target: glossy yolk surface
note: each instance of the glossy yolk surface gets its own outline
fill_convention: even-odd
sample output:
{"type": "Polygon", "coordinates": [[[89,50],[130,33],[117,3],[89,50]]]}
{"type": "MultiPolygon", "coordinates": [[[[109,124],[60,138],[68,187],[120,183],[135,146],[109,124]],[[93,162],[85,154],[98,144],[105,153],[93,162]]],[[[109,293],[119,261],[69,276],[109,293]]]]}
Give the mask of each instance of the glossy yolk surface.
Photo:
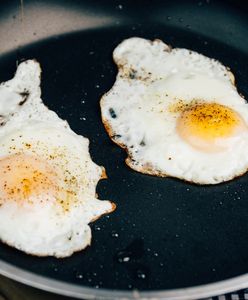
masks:
{"type": "Polygon", "coordinates": [[[221,147],[221,139],[226,139],[237,135],[248,129],[244,121],[240,115],[229,107],[215,103],[205,103],[203,104],[196,104],[186,108],[181,114],[177,122],[177,130],[180,136],[192,146],[207,152],[219,151],[225,147],[221,147]]]}

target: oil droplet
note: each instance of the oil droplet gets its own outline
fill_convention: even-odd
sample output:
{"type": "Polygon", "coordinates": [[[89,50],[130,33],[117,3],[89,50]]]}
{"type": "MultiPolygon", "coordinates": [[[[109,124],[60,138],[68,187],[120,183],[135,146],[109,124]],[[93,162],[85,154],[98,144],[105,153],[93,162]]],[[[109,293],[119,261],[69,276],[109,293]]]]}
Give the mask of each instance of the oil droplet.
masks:
{"type": "Polygon", "coordinates": [[[150,272],[149,268],[142,264],[140,264],[138,263],[133,270],[134,271],[133,273],[134,279],[143,280],[148,280],[149,278],[150,272]]]}
{"type": "Polygon", "coordinates": [[[141,279],[145,279],[146,277],[146,272],[145,274],[144,270],[137,269],[139,270],[135,271],[137,272],[136,275],[137,273],[137,278],[141,279]]]}
{"type": "Polygon", "coordinates": [[[77,275],[76,273],[76,278],[81,279],[83,279],[83,275],[79,273],[77,275]]]}
{"type": "Polygon", "coordinates": [[[167,16],[167,20],[169,21],[173,18],[171,16],[167,16]]]}
{"type": "Polygon", "coordinates": [[[126,251],[119,251],[116,256],[118,262],[120,263],[124,263],[130,261],[130,253],[126,251]]]}
{"type": "Polygon", "coordinates": [[[112,232],[111,235],[113,238],[118,238],[119,236],[120,235],[116,232],[112,232]]]}
{"type": "Polygon", "coordinates": [[[142,239],[135,239],[130,245],[124,249],[117,252],[114,258],[118,263],[127,263],[127,262],[141,258],[144,254],[144,243],[142,239]]]}

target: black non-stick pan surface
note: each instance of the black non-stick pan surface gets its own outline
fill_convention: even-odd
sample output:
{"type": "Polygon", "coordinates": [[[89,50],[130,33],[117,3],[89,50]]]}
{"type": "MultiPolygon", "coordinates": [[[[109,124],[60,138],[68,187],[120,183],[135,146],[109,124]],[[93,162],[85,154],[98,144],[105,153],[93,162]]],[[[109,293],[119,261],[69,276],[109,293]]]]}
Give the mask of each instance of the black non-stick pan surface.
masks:
{"type": "MultiPolygon", "coordinates": [[[[212,186],[198,186],[171,178],[159,178],[137,173],[128,168],[124,163],[126,155],[124,151],[111,142],[101,122],[99,103],[100,97],[112,87],[117,71],[112,59],[112,50],[125,38],[136,36],[152,39],[158,38],[175,47],[185,47],[219,60],[229,67],[235,75],[239,91],[248,98],[248,22],[246,1],[119,1],[24,1],[24,18],[28,18],[29,6],[46,7],[56,9],[64,8],[68,12],[76,11],[83,18],[92,19],[92,25],[64,34],[59,34],[22,46],[9,50],[0,56],[0,81],[8,80],[14,75],[16,64],[24,59],[35,58],[42,64],[42,96],[45,104],[62,118],[67,120],[75,132],[90,139],[90,153],[97,164],[105,166],[109,178],[100,182],[96,190],[100,199],[110,199],[117,204],[116,212],[103,217],[91,224],[93,235],[92,245],[85,250],[63,259],[32,257],[0,243],[0,273],[31,285],[64,294],[79,297],[129,298],[143,296],[159,298],[194,298],[216,294],[248,286],[248,253],[248,174],[229,182],[212,186]],[[96,20],[104,17],[110,21],[102,24],[96,20]]],[[[10,14],[10,8],[19,12],[19,1],[1,1],[0,19],[19,18],[18,14],[10,14]]],[[[33,32],[34,37],[40,33],[33,32]]]]}

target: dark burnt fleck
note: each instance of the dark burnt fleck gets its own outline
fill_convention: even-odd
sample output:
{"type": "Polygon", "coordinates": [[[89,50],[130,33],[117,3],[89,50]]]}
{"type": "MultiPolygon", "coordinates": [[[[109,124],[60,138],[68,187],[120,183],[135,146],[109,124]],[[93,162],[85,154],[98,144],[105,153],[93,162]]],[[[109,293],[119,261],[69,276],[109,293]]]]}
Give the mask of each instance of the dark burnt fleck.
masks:
{"type": "Polygon", "coordinates": [[[171,45],[166,45],[169,46],[164,48],[164,52],[171,52],[173,48],[171,45]]]}
{"type": "Polygon", "coordinates": [[[20,95],[22,98],[22,99],[19,103],[20,107],[21,106],[27,101],[30,94],[28,91],[23,91],[25,92],[20,93],[20,95]]]}
{"type": "Polygon", "coordinates": [[[137,74],[137,71],[132,69],[131,69],[129,73],[129,78],[131,79],[135,79],[137,74]]]}
{"type": "Polygon", "coordinates": [[[121,135],[117,134],[115,135],[114,136],[113,134],[112,139],[116,139],[121,138],[121,135]]]}
{"type": "Polygon", "coordinates": [[[4,126],[6,124],[7,120],[7,119],[4,115],[0,115],[0,126],[4,126]]]}
{"type": "Polygon", "coordinates": [[[115,112],[113,108],[110,108],[109,111],[110,115],[113,119],[117,118],[116,112],[115,112]]]}
{"type": "Polygon", "coordinates": [[[144,138],[140,143],[140,147],[141,145],[142,147],[146,145],[145,140],[144,142],[144,138]]]}

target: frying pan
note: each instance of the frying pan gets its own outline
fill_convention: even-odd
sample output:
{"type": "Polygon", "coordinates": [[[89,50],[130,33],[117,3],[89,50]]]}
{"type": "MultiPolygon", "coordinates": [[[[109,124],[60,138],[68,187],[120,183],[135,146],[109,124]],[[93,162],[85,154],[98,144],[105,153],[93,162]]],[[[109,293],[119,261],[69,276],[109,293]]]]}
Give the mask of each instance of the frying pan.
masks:
{"type": "Polygon", "coordinates": [[[53,292],[83,299],[132,299],[137,298],[168,299],[192,299],[205,297],[248,287],[248,175],[243,176],[232,181],[214,186],[197,186],[170,178],[160,178],[139,174],[124,165],[125,152],[110,141],[101,123],[99,101],[102,94],[109,90],[114,82],[117,70],[112,61],[111,55],[113,50],[125,37],[138,36],[151,39],[159,38],[175,47],[185,47],[219,60],[229,67],[236,76],[239,92],[248,98],[248,22],[246,1],[217,1],[211,0],[189,1],[47,1],[24,1],[23,6],[17,1],[1,1],[0,18],[0,81],[12,78],[16,68],[16,63],[29,58],[36,58],[42,65],[42,95],[44,102],[62,118],[67,119],[74,131],[90,139],[90,152],[95,163],[106,167],[109,179],[99,182],[97,190],[100,199],[110,199],[117,204],[117,210],[91,224],[93,238],[91,247],[66,259],[32,257],[0,243],[0,273],[20,282],[53,292]]]}

